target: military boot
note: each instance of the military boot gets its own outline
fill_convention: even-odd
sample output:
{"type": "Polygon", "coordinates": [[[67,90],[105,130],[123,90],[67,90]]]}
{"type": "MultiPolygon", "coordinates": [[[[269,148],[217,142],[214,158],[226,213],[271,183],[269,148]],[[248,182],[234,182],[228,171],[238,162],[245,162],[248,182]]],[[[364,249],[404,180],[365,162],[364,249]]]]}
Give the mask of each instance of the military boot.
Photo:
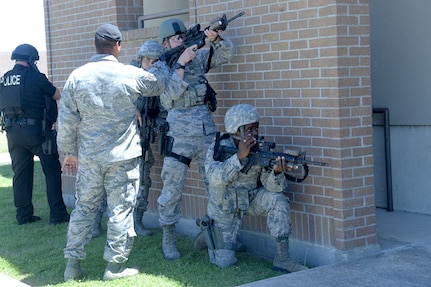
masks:
{"type": "Polygon", "coordinates": [[[67,262],[65,271],[64,272],[64,281],[68,282],[69,281],[75,280],[81,277],[85,274],[85,270],[81,268],[80,264],[81,262],[81,260],[72,258],[69,258],[67,262]]]}
{"type": "Polygon", "coordinates": [[[288,272],[288,273],[300,271],[308,269],[309,268],[305,266],[294,262],[293,261],[290,257],[289,250],[289,242],[288,238],[280,238],[282,239],[277,239],[277,252],[275,257],[273,263],[272,269],[276,271],[288,272]]]}
{"type": "Polygon", "coordinates": [[[152,232],[149,230],[144,228],[143,222],[142,222],[144,211],[143,209],[135,209],[133,214],[134,222],[134,229],[137,235],[144,236],[148,236],[152,235],[152,232]]]}
{"type": "Polygon", "coordinates": [[[162,227],[164,228],[163,229],[162,250],[165,258],[167,259],[174,260],[180,258],[180,254],[176,247],[176,242],[175,225],[166,225],[162,227]]]}
{"type": "Polygon", "coordinates": [[[95,222],[94,220],[92,234],[92,238],[96,238],[100,236],[101,235],[102,227],[101,225],[102,221],[103,214],[103,210],[99,210],[96,215],[95,222]]]}
{"type": "Polygon", "coordinates": [[[108,262],[103,278],[104,281],[111,280],[119,278],[127,277],[137,275],[139,272],[139,270],[135,268],[125,268],[124,264],[120,263],[108,262]]]}

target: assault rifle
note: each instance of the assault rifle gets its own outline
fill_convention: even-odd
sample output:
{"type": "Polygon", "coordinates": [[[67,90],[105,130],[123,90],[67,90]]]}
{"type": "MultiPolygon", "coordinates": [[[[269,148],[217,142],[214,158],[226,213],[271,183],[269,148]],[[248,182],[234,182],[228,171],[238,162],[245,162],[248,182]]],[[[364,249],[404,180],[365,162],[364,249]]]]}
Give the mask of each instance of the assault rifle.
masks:
{"type": "MultiPolygon", "coordinates": [[[[178,59],[185,49],[191,46],[196,44],[198,49],[202,48],[205,44],[205,40],[206,36],[204,32],[200,30],[200,24],[196,24],[185,32],[185,39],[181,45],[177,47],[166,52],[161,58],[161,60],[165,61],[170,68],[178,59]]],[[[242,12],[229,19],[226,18],[226,14],[210,22],[210,25],[203,30],[224,31],[230,22],[244,15],[246,12],[242,12]]]]}
{"type": "MultiPolygon", "coordinates": [[[[303,173],[301,178],[285,173],[284,174],[287,179],[294,182],[302,182],[308,175],[309,170],[308,165],[328,166],[328,164],[324,162],[311,161],[306,159],[306,152],[289,151],[288,153],[282,153],[272,152],[271,149],[275,148],[275,143],[271,142],[265,142],[262,137],[257,141],[257,145],[251,150],[248,156],[248,161],[241,171],[246,174],[253,165],[258,165],[270,169],[276,164],[276,159],[279,157],[284,157],[287,165],[291,166],[294,169],[298,169],[301,165],[303,169],[303,173]]],[[[216,161],[222,161],[238,152],[237,148],[219,145],[222,138],[220,136],[220,132],[217,131],[213,157],[216,161]]]]}
{"type": "MultiPolygon", "coordinates": [[[[148,162],[148,155],[147,153],[150,148],[150,144],[155,142],[155,137],[156,133],[155,131],[157,127],[156,118],[160,111],[159,112],[158,99],[156,95],[151,97],[143,97],[143,102],[137,105],[137,109],[140,111],[142,119],[142,125],[139,127],[141,140],[141,145],[143,162],[148,162]]],[[[132,60],[130,64],[131,65],[141,68],[140,63],[136,60],[132,60]]]]}

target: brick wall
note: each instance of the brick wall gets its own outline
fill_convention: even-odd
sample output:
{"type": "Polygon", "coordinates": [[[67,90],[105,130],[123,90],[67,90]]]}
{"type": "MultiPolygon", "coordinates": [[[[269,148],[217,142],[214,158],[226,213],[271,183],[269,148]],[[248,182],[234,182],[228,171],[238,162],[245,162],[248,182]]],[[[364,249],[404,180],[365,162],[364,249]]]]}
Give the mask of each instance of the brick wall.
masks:
{"type": "MultiPolygon", "coordinates": [[[[326,168],[311,166],[309,176],[302,184],[290,184],[291,215],[294,231],[292,237],[307,244],[333,248],[338,252],[350,254],[352,250],[372,248],[376,245],[373,163],[371,90],[370,83],[369,11],[368,0],[322,1],[306,0],[290,1],[260,0],[236,1],[198,1],[189,1],[190,23],[201,23],[204,28],[212,19],[226,12],[228,18],[244,10],[246,14],[233,22],[223,34],[234,42],[237,54],[230,63],[210,72],[209,79],[218,94],[219,109],[213,115],[222,132],[223,115],[230,106],[239,103],[247,103],[257,106],[261,116],[260,132],[266,139],[277,143],[277,151],[292,149],[305,150],[310,159],[328,162],[330,166],[326,168]]],[[[72,69],[87,62],[94,51],[92,41],[95,29],[103,22],[117,23],[123,31],[123,42],[121,62],[128,63],[144,40],[157,37],[157,28],[129,30],[123,28],[132,27],[121,22],[130,18],[118,13],[137,13],[138,9],[131,9],[130,1],[116,1],[129,3],[125,9],[106,6],[107,1],[95,1],[90,5],[85,5],[78,1],[65,2],[57,0],[49,1],[50,23],[47,31],[51,49],[52,78],[60,88],[72,69]]],[[[193,219],[205,214],[206,196],[196,167],[192,162],[183,196],[183,217],[193,219]]],[[[162,186],[160,175],[162,162],[158,156],[152,171],[153,186],[150,196],[150,209],[157,213],[156,200],[162,186]]],[[[266,217],[246,217],[242,229],[255,232],[266,233],[266,217]]]]}

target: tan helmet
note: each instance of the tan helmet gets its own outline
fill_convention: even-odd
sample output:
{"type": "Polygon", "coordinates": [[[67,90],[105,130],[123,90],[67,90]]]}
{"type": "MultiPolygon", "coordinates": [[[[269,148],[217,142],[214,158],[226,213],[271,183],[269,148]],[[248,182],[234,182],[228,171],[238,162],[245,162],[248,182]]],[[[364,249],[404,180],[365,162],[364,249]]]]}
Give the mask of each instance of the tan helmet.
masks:
{"type": "Polygon", "coordinates": [[[235,134],[240,127],[245,125],[254,123],[259,121],[260,117],[258,111],[254,106],[247,104],[239,104],[231,107],[226,113],[224,119],[225,129],[227,133],[231,134],[235,134]]]}
{"type": "Polygon", "coordinates": [[[146,40],[140,48],[137,53],[137,58],[140,60],[143,56],[154,59],[160,59],[161,57],[166,51],[165,47],[163,47],[160,43],[155,40],[146,40]]]}
{"type": "Polygon", "coordinates": [[[159,42],[162,43],[165,38],[170,37],[176,35],[185,33],[187,29],[186,28],[184,24],[181,20],[174,18],[166,20],[160,24],[158,34],[159,42]]]}

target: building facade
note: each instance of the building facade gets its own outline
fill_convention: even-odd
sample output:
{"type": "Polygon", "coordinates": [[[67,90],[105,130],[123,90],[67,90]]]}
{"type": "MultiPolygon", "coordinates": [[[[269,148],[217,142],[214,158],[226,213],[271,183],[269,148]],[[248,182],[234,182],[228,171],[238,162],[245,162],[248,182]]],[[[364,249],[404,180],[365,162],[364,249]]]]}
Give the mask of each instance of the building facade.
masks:
{"type": "MultiPolygon", "coordinates": [[[[236,53],[231,62],[209,73],[208,79],[218,95],[218,109],[213,115],[222,132],[223,115],[230,106],[240,103],[248,103],[256,106],[261,116],[260,131],[266,140],[277,143],[276,150],[293,149],[305,151],[310,159],[327,162],[329,167],[311,166],[308,178],[300,184],[291,182],[289,193],[293,230],[291,248],[292,256],[307,264],[317,266],[375,254],[379,249],[376,232],[373,144],[373,122],[370,62],[370,13],[368,0],[319,1],[307,0],[281,0],[183,1],[184,6],[167,11],[166,5],[159,11],[146,12],[146,0],[74,1],[45,0],[45,11],[49,74],[54,83],[61,89],[72,70],[88,62],[95,50],[93,44],[95,30],[100,24],[108,22],[118,25],[123,34],[121,62],[129,63],[144,40],[157,38],[158,27],[145,22],[175,16],[187,17],[187,24],[201,23],[204,28],[214,19],[226,12],[228,19],[243,10],[246,14],[232,22],[223,34],[234,42],[236,53]]],[[[183,196],[183,218],[178,227],[184,234],[193,235],[197,233],[196,219],[206,213],[206,193],[196,167],[192,162],[183,196]]],[[[266,217],[246,217],[240,234],[241,240],[248,245],[250,251],[263,256],[272,256],[274,249],[266,228],[266,217]]],[[[162,158],[158,156],[151,175],[153,182],[150,197],[150,212],[147,222],[157,225],[157,200],[162,186],[160,178],[162,158]]],[[[70,196],[73,205],[74,177],[63,177],[65,197],[70,196]]]]}

